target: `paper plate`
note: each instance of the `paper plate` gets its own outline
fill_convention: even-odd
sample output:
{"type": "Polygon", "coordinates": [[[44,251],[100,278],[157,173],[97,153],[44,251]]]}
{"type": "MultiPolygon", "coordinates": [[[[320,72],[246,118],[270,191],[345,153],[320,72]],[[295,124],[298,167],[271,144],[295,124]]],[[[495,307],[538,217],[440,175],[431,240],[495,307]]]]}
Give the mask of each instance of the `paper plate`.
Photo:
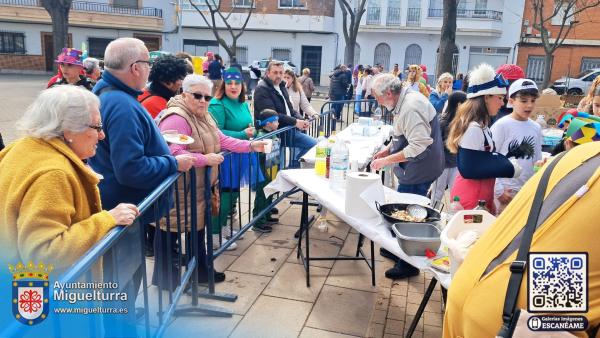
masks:
{"type": "Polygon", "coordinates": [[[186,145],[190,144],[194,142],[194,140],[192,137],[182,134],[163,134],[164,139],[169,143],[176,144],[186,145]]]}

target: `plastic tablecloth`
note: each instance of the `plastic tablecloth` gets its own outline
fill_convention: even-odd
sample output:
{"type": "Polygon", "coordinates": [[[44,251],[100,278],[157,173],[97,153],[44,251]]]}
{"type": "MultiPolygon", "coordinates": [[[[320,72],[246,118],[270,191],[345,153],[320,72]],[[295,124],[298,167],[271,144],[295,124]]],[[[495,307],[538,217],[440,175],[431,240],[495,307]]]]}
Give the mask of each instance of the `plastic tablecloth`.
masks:
{"type": "MultiPolygon", "coordinates": [[[[365,236],[415,267],[432,272],[445,289],[450,285],[450,274],[439,271],[430,267],[425,256],[409,256],[402,251],[396,239],[391,234],[389,225],[380,216],[370,219],[365,219],[348,216],[345,212],[345,192],[332,190],[327,179],[316,175],[313,169],[290,169],[279,172],[275,180],[269,183],[264,189],[267,196],[277,192],[287,192],[297,187],[311,196],[328,210],[365,236]]],[[[386,203],[403,203],[428,205],[429,199],[419,195],[401,193],[384,186],[384,190],[386,203]]]]}

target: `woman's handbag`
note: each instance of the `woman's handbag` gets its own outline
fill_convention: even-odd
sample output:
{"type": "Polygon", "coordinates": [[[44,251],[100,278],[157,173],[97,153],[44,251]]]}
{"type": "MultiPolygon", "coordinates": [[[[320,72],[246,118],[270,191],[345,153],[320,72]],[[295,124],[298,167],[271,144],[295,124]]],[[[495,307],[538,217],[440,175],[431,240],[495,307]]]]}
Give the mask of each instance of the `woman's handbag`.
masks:
{"type": "Polygon", "coordinates": [[[525,337],[525,338],[532,337],[576,337],[568,332],[548,332],[550,331],[541,332],[533,331],[528,328],[528,319],[531,315],[526,311],[522,309],[516,309],[516,306],[522,280],[527,267],[527,259],[533,236],[536,226],[550,176],[554,168],[566,152],[560,154],[551,162],[543,173],[537,188],[527,222],[524,228],[519,249],[517,255],[516,260],[511,263],[510,268],[511,273],[507,290],[503,311],[503,324],[496,338],[525,337]]]}

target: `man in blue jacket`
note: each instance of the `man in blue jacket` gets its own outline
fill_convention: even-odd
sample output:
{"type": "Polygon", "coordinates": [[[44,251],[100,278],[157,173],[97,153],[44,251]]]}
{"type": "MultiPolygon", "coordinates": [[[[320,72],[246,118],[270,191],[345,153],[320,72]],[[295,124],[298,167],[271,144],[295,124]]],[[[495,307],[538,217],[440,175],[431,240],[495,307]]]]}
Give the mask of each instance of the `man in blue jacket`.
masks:
{"type": "MultiPolygon", "coordinates": [[[[91,167],[104,177],[99,184],[103,209],[110,209],[122,202],[138,204],[168,177],[175,173],[189,170],[193,164],[193,157],[188,155],[172,156],[167,145],[150,115],[137,100],[146,84],[150,70],[149,53],[143,42],[134,38],[121,38],[110,42],[105,51],[105,69],[102,80],[97,83],[93,91],[100,99],[100,109],[105,139],[98,143],[96,155],[88,161],[91,167]]],[[[106,322],[105,328],[108,335],[126,336],[135,335],[134,327],[127,323],[135,323],[135,300],[141,280],[141,269],[137,269],[127,286],[119,285],[134,299],[128,299],[129,314],[121,319],[126,325],[106,322]]],[[[147,224],[154,221],[154,210],[148,210],[141,217],[141,224],[147,224]]],[[[168,213],[168,201],[163,201],[161,213],[168,213]]]]}
{"type": "MultiPolygon", "coordinates": [[[[106,138],[98,144],[96,156],[90,159],[89,163],[95,171],[103,176],[99,185],[103,206],[109,209],[122,202],[137,204],[169,176],[179,171],[188,171],[194,162],[190,155],[172,156],[158,128],[150,115],[137,100],[146,84],[150,70],[148,50],[140,39],[128,38],[120,38],[110,43],[107,47],[105,55],[105,73],[92,91],[99,96],[101,104],[101,115],[106,138]]],[[[142,217],[142,223],[152,223],[154,216],[152,212],[147,212],[142,217]]]]}

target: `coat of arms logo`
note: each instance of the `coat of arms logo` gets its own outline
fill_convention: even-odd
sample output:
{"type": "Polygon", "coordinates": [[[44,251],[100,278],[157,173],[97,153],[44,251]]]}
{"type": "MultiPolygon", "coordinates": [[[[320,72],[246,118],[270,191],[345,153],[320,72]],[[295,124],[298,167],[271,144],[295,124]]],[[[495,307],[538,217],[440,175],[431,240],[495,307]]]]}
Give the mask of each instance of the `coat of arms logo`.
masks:
{"type": "Polygon", "coordinates": [[[53,265],[46,265],[41,262],[36,265],[31,261],[26,265],[20,262],[15,266],[9,264],[9,269],[13,277],[12,288],[12,304],[13,314],[18,321],[26,325],[35,325],[47,318],[49,311],[49,283],[48,276],[53,269],[53,265]]]}

